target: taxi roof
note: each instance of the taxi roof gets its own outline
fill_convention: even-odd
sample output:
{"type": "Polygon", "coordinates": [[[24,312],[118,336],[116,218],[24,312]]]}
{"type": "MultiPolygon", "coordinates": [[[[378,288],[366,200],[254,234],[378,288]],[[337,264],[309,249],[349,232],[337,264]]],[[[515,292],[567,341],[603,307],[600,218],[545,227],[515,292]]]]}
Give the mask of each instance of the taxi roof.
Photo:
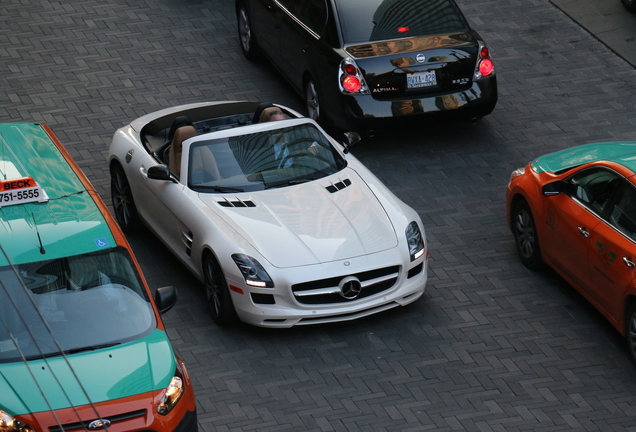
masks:
{"type": "Polygon", "coordinates": [[[636,172],[636,142],[604,142],[600,143],[587,144],[566,149],[544,155],[539,157],[532,161],[532,167],[534,171],[538,173],[545,172],[557,172],[581,165],[593,162],[602,161],[614,162],[624,166],[631,170],[632,172],[636,172]]]}
{"type": "Polygon", "coordinates": [[[66,158],[67,153],[56,144],[57,140],[46,126],[34,123],[0,123],[0,181],[5,181],[17,178],[32,177],[48,197],[48,201],[12,204],[13,198],[1,196],[7,192],[5,184],[0,191],[0,265],[17,264],[40,261],[91,252],[117,244],[103,215],[82,181],[66,158]]]}

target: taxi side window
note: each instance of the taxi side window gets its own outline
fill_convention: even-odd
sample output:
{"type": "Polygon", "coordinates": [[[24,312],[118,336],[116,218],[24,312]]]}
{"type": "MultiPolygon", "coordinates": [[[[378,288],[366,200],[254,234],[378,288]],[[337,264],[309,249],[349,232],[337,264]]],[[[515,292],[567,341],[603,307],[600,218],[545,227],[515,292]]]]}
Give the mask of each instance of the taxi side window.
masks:
{"type": "Polygon", "coordinates": [[[636,240],[636,189],[630,186],[625,188],[624,191],[618,199],[610,215],[609,222],[621,232],[633,240],[636,240]]]}
{"type": "Polygon", "coordinates": [[[612,171],[601,168],[593,168],[576,174],[569,179],[569,194],[578,201],[590,210],[601,216],[606,209],[609,202],[616,192],[621,183],[621,177],[612,171]]]}

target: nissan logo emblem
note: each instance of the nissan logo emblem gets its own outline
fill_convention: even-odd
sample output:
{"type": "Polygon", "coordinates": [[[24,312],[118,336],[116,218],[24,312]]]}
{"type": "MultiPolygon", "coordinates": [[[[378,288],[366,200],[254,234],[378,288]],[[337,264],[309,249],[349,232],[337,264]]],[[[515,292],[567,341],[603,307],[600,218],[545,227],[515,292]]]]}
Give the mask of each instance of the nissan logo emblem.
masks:
{"type": "Polygon", "coordinates": [[[106,419],[98,419],[89,423],[88,428],[88,429],[93,430],[97,430],[104,429],[110,426],[111,422],[110,420],[106,419]]]}
{"type": "Polygon", "coordinates": [[[418,63],[424,63],[426,59],[425,55],[421,54],[417,54],[416,59],[418,63]]]}
{"type": "Polygon", "coordinates": [[[356,299],[360,295],[362,288],[361,282],[354,276],[349,276],[342,279],[339,285],[340,291],[341,296],[346,299],[351,300],[356,299]]]}

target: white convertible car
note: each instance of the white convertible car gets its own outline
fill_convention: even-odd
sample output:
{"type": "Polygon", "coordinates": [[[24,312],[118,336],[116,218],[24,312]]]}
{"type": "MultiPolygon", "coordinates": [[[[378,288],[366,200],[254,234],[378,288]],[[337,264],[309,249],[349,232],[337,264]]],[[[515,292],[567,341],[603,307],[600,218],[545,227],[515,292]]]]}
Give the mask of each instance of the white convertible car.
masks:
{"type": "Polygon", "coordinates": [[[286,107],[254,102],[211,102],[174,107],[144,116],[115,132],[109,157],[113,206],[116,218],[126,232],[134,232],[142,222],[153,231],[166,245],[203,283],[214,321],[221,325],[240,320],[256,326],[283,327],[350,320],[411,303],[422,296],[426,286],[428,252],[423,224],[417,213],[401,201],[348,151],[359,138],[355,133],[346,134],[342,145],[326,134],[315,122],[286,107]]]}

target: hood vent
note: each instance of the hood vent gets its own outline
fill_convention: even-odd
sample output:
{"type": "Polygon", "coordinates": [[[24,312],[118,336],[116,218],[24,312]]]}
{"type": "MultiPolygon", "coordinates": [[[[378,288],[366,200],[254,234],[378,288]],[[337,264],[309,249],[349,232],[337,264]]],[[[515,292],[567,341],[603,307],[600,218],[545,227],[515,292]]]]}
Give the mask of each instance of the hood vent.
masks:
{"type": "Polygon", "coordinates": [[[251,201],[245,201],[241,200],[231,201],[227,199],[223,200],[225,201],[219,201],[218,204],[224,207],[255,207],[256,205],[251,201]]]}
{"type": "Polygon", "coordinates": [[[349,179],[344,179],[344,180],[334,183],[329,186],[325,187],[330,193],[334,193],[351,185],[351,180],[349,179]]]}

